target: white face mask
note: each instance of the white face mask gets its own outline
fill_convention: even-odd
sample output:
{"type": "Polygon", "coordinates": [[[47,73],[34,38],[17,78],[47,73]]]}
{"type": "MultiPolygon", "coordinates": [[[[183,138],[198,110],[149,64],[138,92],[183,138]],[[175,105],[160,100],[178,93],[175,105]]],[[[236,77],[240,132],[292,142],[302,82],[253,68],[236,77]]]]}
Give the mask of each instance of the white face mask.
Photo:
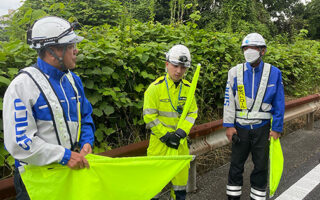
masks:
{"type": "Polygon", "coordinates": [[[249,48],[248,49],[244,51],[244,55],[246,62],[249,62],[251,64],[258,60],[260,56],[260,52],[256,50],[249,48]]]}

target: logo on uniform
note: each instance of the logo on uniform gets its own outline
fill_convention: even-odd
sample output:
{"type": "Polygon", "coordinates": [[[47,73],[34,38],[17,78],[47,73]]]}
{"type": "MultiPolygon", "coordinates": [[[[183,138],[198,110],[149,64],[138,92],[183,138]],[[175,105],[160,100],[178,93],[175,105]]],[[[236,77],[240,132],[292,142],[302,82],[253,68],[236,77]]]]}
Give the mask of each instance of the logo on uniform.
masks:
{"type": "Polygon", "coordinates": [[[160,102],[170,102],[170,99],[160,99],[160,102]]]}

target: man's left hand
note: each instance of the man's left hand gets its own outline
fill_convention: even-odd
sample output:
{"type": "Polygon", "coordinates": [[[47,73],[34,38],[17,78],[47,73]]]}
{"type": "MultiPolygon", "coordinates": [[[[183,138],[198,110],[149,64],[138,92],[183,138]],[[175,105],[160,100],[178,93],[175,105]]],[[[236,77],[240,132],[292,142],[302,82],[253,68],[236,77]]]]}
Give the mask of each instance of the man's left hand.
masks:
{"type": "Polygon", "coordinates": [[[269,141],[271,136],[272,137],[276,140],[277,139],[280,137],[280,133],[275,131],[272,131],[271,129],[269,136],[269,141]]]}
{"type": "Polygon", "coordinates": [[[80,152],[81,155],[86,156],[88,154],[92,153],[92,148],[90,144],[88,143],[84,144],[84,145],[80,152]]]}

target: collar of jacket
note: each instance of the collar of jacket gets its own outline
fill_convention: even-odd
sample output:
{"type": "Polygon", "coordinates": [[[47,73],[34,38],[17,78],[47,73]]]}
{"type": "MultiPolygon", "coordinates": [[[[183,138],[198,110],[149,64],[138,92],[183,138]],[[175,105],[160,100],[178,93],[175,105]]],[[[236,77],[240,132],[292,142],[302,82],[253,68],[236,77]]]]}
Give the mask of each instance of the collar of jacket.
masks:
{"type": "Polygon", "coordinates": [[[246,66],[249,71],[252,72],[253,72],[253,70],[256,72],[258,72],[262,70],[264,65],[264,63],[261,59],[261,61],[257,67],[252,67],[249,62],[246,62],[246,66]]]}
{"type": "MultiPolygon", "coordinates": [[[[168,84],[169,89],[172,87],[174,87],[175,89],[175,85],[173,81],[170,77],[168,73],[167,72],[166,77],[168,84]]],[[[181,79],[180,83],[179,84],[176,88],[181,87],[180,86],[180,85],[182,82],[185,86],[186,84],[184,80],[185,79],[181,79]]]]}
{"type": "Polygon", "coordinates": [[[40,58],[38,58],[37,63],[38,66],[41,70],[43,72],[46,74],[51,78],[55,79],[60,80],[62,76],[66,74],[66,72],[63,72],[51,65],[47,63],[40,58]]]}

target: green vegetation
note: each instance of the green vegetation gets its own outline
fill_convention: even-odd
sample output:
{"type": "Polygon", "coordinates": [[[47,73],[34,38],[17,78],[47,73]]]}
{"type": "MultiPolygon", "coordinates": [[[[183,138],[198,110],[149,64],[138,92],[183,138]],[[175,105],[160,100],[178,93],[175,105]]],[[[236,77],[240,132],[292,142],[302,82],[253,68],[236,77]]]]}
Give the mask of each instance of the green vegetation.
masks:
{"type": "MultiPolygon", "coordinates": [[[[309,4],[305,6],[294,1],[266,1],[235,0],[227,1],[183,0],[139,0],[135,1],[99,0],[82,1],[78,0],[26,0],[24,5],[19,9],[8,23],[9,27],[1,32],[0,53],[0,115],[2,110],[2,98],[7,87],[19,70],[34,63],[38,54],[25,43],[26,30],[35,20],[47,15],[56,15],[66,18],[70,21],[79,21],[81,27],[78,33],[86,38],[78,45],[79,49],[77,68],[75,72],[80,76],[84,84],[86,95],[94,107],[93,116],[97,131],[94,152],[98,153],[116,147],[143,140],[148,137],[142,117],[143,94],[149,84],[159,76],[164,75],[165,59],[164,53],[174,44],[184,44],[191,50],[193,67],[198,63],[203,65],[196,94],[199,110],[199,118],[196,123],[201,123],[216,119],[221,118],[226,79],[228,70],[244,60],[240,47],[241,40],[248,33],[256,31],[262,34],[267,40],[268,50],[264,60],[280,68],[282,72],[286,95],[299,97],[317,92],[320,79],[320,43],[314,39],[319,39],[320,35],[319,24],[319,0],[314,0],[309,4]],[[271,18],[277,16],[278,20],[272,22],[271,18]],[[302,8],[309,12],[300,12],[302,8]]],[[[0,116],[0,165],[11,165],[14,161],[3,148],[3,135],[2,120],[0,116]]],[[[191,80],[193,73],[193,69],[189,69],[186,79],[191,80]]]]}

